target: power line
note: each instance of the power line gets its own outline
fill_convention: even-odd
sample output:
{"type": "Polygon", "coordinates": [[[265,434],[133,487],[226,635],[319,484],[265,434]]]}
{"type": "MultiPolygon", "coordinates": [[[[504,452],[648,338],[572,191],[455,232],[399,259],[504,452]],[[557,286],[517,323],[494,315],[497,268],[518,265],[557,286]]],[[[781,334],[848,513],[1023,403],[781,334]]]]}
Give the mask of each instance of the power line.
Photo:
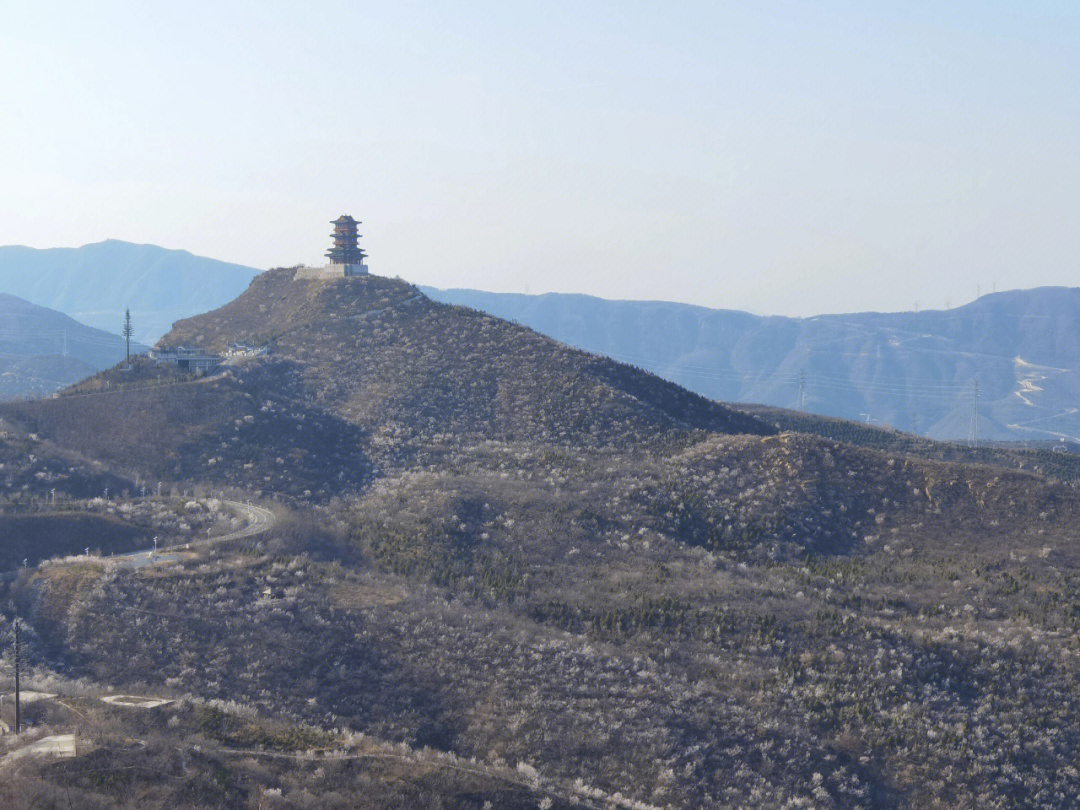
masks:
{"type": "MultiPolygon", "coordinates": [[[[871,382],[857,383],[844,379],[840,373],[834,374],[838,379],[830,379],[824,374],[807,377],[807,381],[814,380],[815,387],[828,388],[866,394],[895,395],[904,395],[921,398],[955,399],[963,396],[969,388],[965,385],[919,383],[909,384],[901,381],[891,382],[871,382]]],[[[647,361],[636,357],[611,353],[609,357],[645,368],[649,365],[669,368],[665,373],[670,376],[676,372],[690,376],[742,385],[796,385],[801,376],[793,374],[772,374],[768,372],[748,373],[733,371],[701,370],[697,367],[647,361]]]]}
{"type": "MultiPolygon", "coordinates": [[[[643,367],[651,366],[670,369],[674,371],[698,373],[699,376],[738,381],[746,381],[752,378],[758,382],[785,381],[793,383],[799,379],[799,374],[778,372],[772,373],[762,370],[755,373],[741,372],[734,370],[724,370],[681,363],[677,359],[664,361],[611,352],[607,352],[606,356],[643,367]]],[[[829,377],[839,384],[850,380],[849,372],[838,372],[816,371],[812,379],[826,381],[829,377]]],[[[935,390],[965,390],[969,387],[965,384],[928,384],[913,386],[935,390]]],[[[889,382],[881,383],[869,382],[864,385],[877,386],[902,387],[906,390],[914,387],[902,382],[889,382]]]]}

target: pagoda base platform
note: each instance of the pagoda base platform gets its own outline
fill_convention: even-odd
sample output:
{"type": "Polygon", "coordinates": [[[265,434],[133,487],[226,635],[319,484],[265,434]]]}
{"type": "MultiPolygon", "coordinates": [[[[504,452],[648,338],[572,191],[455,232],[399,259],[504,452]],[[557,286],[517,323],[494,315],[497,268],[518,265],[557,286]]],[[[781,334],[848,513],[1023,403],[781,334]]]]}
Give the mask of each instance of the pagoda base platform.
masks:
{"type": "Polygon", "coordinates": [[[347,277],[368,275],[368,268],[366,264],[331,264],[321,267],[302,267],[295,270],[294,280],[308,280],[333,279],[347,277]]]}

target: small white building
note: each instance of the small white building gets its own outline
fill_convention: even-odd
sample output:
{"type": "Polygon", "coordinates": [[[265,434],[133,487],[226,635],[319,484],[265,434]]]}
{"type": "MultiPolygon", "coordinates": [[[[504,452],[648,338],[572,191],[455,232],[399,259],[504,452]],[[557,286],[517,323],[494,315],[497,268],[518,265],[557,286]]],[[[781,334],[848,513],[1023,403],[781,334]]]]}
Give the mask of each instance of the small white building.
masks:
{"type": "Polygon", "coordinates": [[[229,358],[258,356],[266,354],[268,350],[267,345],[255,347],[243,342],[235,342],[229,344],[224,355],[229,358]]]}
{"type": "Polygon", "coordinates": [[[198,349],[179,346],[174,348],[152,349],[149,354],[150,358],[157,362],[174,364],[182,370],[210,372],[224,361],[221,356],[198,349]]]}

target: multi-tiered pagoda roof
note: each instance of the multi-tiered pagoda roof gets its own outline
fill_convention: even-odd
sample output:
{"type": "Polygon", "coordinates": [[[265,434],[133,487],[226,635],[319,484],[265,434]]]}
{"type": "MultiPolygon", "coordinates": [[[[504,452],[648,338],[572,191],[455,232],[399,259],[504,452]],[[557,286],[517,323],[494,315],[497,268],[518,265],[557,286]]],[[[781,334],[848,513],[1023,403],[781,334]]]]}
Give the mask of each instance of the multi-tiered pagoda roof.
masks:
{"type": "Polygon", "coordinates": [[[335,245],[325,254],[330,260],[331,264],[362,265],[367,254],[358,247],[357,241],[359,236],[357,229],[359,222],[348,215],[343,215],[333,222],[334,230],[332,235],[335,245]]]}

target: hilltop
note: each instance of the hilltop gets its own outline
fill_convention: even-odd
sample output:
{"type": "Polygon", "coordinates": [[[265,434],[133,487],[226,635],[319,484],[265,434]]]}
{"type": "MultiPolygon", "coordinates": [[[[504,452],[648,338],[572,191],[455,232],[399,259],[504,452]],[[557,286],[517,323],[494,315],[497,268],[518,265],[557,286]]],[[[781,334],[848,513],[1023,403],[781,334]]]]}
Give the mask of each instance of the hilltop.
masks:
{"type": "MultiPolygon", "coordinates": [[[[1072,405],[1080,389],[1080,289],[1042,288],[996,293],[952,309],[915,312],[827,314],[809,318],[789,318],[659,301],[616,301],[570,294],[527,295],[420,288],[432,300],[470,307],[523,325],[575,347],[636,365],[713,400],[791,408],[799,403],[800,379],[805,379],[802,409],[818,414],[866,421],[938,439],[963,440],[969,435],[974,377],[980,380],[980,422],[982,438],[1006,441],[1041,441],[1080,436],[1080,414],[1072,405]]],[[[149,344],[165,334],[175,322],[221,306],[243,292],[260,270],[158,247],[110,240],[81,247],[40,250],[17,246],[0,247],[0,289],[107,331],[117,330],[125,304],[132,308],[137,337],[149,344]]],[[[19,375],[42,378],[44,386],[73,379],[75,369],[58,369],[55,359],[26,358],[16,363],[19,375]]]]}
{"type": "Polygon", "coordinates": [[[219,310],[178,323],[160,342],[170,345],[190,343],[221,351],[231,339],[271,345],[273,357],[295,364],[307,397],[340,415],[374,429],[398,428],[429,436],[448,431],[502,439],[514,438],[606,444],[660,435],[675,430],[769,433],[772,429],[741,412],[690,393],[649,373],[559,344],[528,329],[466,308],[436,304],[408,283],[372,276],[327,281],[294,281],[291,269],[262,273],[245,293],[219,310]]]}
{"type": "Polygon", "coordinates": [[[633,363],[709,397],[725,401],[793,407],[799,402],[800,380],[805,380],[803,409],[823,415],[873,422],[940,439],[967,439],[971,420],[973,381],[979,376],[981,436],[999,440],[1041,440],[1080,436],[1080,413],[1072,406],[1080,389],[1080,288],[1045,288],[994,293],[953,309],[890,313],[850,313],[801,318],[768,316],[661,301],[613,301],[588,296],[559,294],[529,295],[423,288],[435,300],[469,306],[521,323],[571,345],[633,363]]]}
{"type": "Polygon", "coordinates": [[[9,413],[26,427],[66,446],[117,465],[129,476],[180,481],[192,478],[295,496],[308,492],[320,497],[352,491],[369,479],[375,466],[394,467],[444,455],[481,440],[527,441],[574,446],[611,446],[628,442],[680,442],[695,431],[771,433],[776,429],[746,414],[688,392],[651,374],[563,346],[524,328],[467,309],[436,304],[406,283],[372,276],[331,281],[294,281],[292,269],[261,273],[241,296],[218,310],[177,323],[161,345],[193,345],[220,352],[236,340],[269,347],[268,355],[223,370],[212,378],[182,378],[166,367],[141,359],[132,373],[113,371],[89,380],[59,399],[13,406],[9,413]]]}

